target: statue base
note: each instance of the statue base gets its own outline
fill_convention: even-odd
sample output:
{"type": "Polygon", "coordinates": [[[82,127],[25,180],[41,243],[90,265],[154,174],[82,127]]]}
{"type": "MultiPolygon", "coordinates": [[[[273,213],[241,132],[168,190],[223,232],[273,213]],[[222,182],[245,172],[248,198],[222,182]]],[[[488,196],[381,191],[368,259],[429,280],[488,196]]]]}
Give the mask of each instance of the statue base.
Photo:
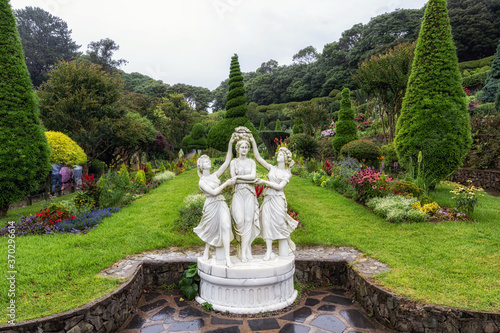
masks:
{"type": "Polygon", "coordinates": [[[206,260],[198,257],[198,273],[201,279],[200,283],[199,296],[196,297],[196,301],[201,304],[207,302],[211,304],[214,310],[239,314],[252,314],[283,309],[293,303],[297,296],[297,292],[294,288],[294,276],[295,268],[293,255],[284,257],[279,256],[268,261],[263,261],[263,255],[255,255],[252,260],[243,263],[236,257],[231,257],[234,267],[228,267],[222,262],[213,258],[206,260]]]}

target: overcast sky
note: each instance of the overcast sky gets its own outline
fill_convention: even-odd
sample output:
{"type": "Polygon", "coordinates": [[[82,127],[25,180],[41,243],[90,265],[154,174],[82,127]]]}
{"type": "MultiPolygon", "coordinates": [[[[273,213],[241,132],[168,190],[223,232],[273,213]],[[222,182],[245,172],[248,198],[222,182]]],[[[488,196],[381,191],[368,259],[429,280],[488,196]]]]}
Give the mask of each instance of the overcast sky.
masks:
{"type": "Polygon", "coordinates": [[[424,6],[426,0],[307,0],[133,0],[10,0],[13,9],[21,9],[27,6],[39,7],[64,20],[72,31],[72,38],[81,47],[80,51],[85,52],[89,42],[107,38],[114,40],[121,47],[114,59],[122,58],[130,62],[121,68],[126,72],[139,72],[169,84],[182,83],[214,89],[229,76],[230,58],[234,53],[238,54],[242,72],[255,71],[262,63],[272,59],[277,60],[280,65],[292,64],[292,56],[305,47],[311,45],[321,52],[325,44],[339,40],[341,33],[358,23],[366,24],[372,17],[401,8],[419,9],[424,6]]]}

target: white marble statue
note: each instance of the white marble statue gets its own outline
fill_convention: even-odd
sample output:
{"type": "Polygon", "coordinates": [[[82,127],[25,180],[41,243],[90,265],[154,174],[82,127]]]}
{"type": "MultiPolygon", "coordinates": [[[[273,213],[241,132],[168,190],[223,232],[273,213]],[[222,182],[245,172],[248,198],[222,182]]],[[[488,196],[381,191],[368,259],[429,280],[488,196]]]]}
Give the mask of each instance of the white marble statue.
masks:
{"type": "Polygon", "coordinates": [[[263,201],[260,208],[261,236],[266,241],[266,253],[263,259],[268,260],[273,258],[272,245],[273,240],[279,240],[279,256],[288,256],[290,251],[295,251],[295,246],[290,237],[291,232],[296,229],[298,222],[291,217],[287,211],[287,202],[283,190],[289,181],[292,175],[290,170],[294,164],[291,153],[287,148],[281,147],[277,152],[277,166],[272,165],[265,161],[259,154],[255,140],[252,138],[253,151],[256,159],[262,166],[268,170],[267,180],[257,179],[256,183],[265,185],[266,187],[263,192],[263,201]]]}
{"type": "Polygon", "coordinates": [[[210,246],[219,247],[223,247],[225,260],[228,267],[232,267],[232,263],[230,257],[230,243],[234,238],[231,225],[231,217],[229,209],[224,197],[220,194],[224,188],[235,183],[235,179],[229,179],[221,185],[219,178],[227,168],[231,160],[233,139],[229,143],[228,152],[224,164],[216,171],[210,174],[211,160],[207,155],[202,155],[197,162],[199,179],[199,188],[207,197],[204,205],[202,218],[198,226],[194,228],[194,232],[206,243],[203,259],[207,260],[209,257],[210,246]]]}
{"type": "Polygon", "coordinates": [[[250,140],[254,140],[250,131],[244,127],[237,127],[232,137],[236,142],[236,149],[238,157],[232,160],[230,164],[230,169],[231,177],[237,180],[234,187],[231,205],[231,212],[233,220],[233,228],[238,244],[238,255],[243,263],[252,259],[251,246],[252,242],[260,233],[259,208],[254,186],[256,179],[256,164],[254,160],[247,158],[250,147],[250,140]]]}

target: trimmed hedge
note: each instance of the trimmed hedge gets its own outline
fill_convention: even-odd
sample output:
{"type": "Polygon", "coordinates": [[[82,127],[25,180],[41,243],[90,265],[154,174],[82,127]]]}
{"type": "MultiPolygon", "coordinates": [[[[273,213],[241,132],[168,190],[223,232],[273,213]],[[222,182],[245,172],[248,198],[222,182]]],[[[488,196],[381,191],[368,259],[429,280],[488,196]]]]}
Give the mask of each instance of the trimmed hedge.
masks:
{"type": "Polygon", "coordinates": [[[340,151],[340,155],[347,157],[349,156],[355,158],[359,161],[362,161],[368,165],[374,167],[378,167],[380,163],[379,162],[382,155],[381,149],[374,143],[370,141],[366,140],[355,140],[348,143],[342,147],[340,151]]]}
{"type": "Polygon", "coordinates": [[[347,88],[343,88],[342,94],[341,107],[339,113],[339,120],[335,124],[335,128],[336,134],[333,140],[332,144],[335,151],[338,154],[343,146],[351,141],[358,139],[357,127],[356,123],[354,119],[354,111],[352,107],[352,103],[350,97],[350,90],[347,88]]]}
{"type": "Polygon", "coordinates": [[[66,135],[60,132],[51,131],[47,131],[45,134],[51,151],[50,158],[50,162],[53,164],[66,164],[74,166],[75,165],[84,165],[87,161],[87,156],[81,147],[74,141],[66,135]]]}
{"type": "Polygon", "coordinates": [[[285,141],[283,140],[287,139],[290,135],[290,134],[286,132],[282,131],[261,131],[259,134],[263,142],[267,149],[270,154],[274,155],[277,147],[275,142],[273,141],[276,139],[285,141]]]}

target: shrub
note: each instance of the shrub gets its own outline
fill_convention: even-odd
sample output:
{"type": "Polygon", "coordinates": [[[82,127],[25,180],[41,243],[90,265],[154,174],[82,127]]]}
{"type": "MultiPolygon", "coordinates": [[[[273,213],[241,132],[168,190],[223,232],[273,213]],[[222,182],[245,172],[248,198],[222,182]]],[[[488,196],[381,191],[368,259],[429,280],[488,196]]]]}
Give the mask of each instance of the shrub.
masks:
{"type": "Polygon", "coordinates": [[[143,169],[139,169],[141,170],[138,170],[135,176],[135,182],[138,183],[146,184],[146,175],[143,169]]]}
{"type": "Polygon", "coordinates": [[[114,171],[110,171],[101,177],[98,184],[100,188],[100,194],[99,199],[100,207],[107,207],[120,206],[125,195],[130,189],[131,185],[128,177],[126,178],[120,174],[114,171]]]}
{"type": "Polygon", "coordinates": [[[203,208],[206,196],[202,194],[196,194],[194,195],[190,195],[186,197],[183,203],[183,206],[180,211],[180,218],[177,222],[181,230],[186,231],[191,230],[198,225],[201,219],[203,212],[203,208]]]}
{"type": "Polygon", "coordinates": [[[147,162],[144,170],[146,177],[146,182],[151,182],[152,178],[154,177],[155,173],[152,167],[151,162],[147,162]]]}
{"type": "Polygon", "coordinates": [[[342,94],[341,107],[339,113],[339,118],[335,125],[336,134],[332,142],[334,149],[338,154],[343,146],[351,141],[358,139],[357,128],[354,118],[354,111],[352,107],[352,103],[350,97],[349,98],[350,90],[347,88],[343,88],[342,94]]]}
{"type": "Polygon", "coordinates": [[[404,196],[412,196],[416,198],[418,198],[424,193],[423,189],[419,187],[415,184],[412,182],[404,180],[399,180],[395,182],[394,182],[389,186],[389,190],[395,194],[397,195],[404,196]]]}
{"type": "Polygon", "coordinates": [[[158,170],[160,173],[167,171],[167,170],[164,165],[162,161],[158,170]]]}
{"type": "Polygon", "coordinates": [[[495,102],[495,99],[500,81],[500,43],[499,41],[496,52],[494,56],[490,71],[485,82],[485,84],[481,92],[479,93],[478,98],[483,101],[488,102],[495,102]]]}
{"type": "Polygon", "coordinates": [[[495,111],[496,113],[500,113],[500,83],[499,81],[497,92],[495,103],[495,111]]]}
{"type": "Polygon", "coordinates": [[[364,162],[369,166],[378,167],[382,153],[381,149],[374,143],[370,141],[366,140],[355,140],[348,143],[342,147],[340,151],[340,155],[345,157],[350,156],[364,162]]]}
{"type": "Polygon", "coordinates": [[[365,204],[377,214],[385,218],[391,223],[410,222],[424,222],[427,214],[420,210],[412,208],[412,204],[418,200],[412,197],[404,197],[391,195],[384,197],[377,197],[370,200],[365,204]]]}
{"type": "Polygon", "coordinates": [[[441,208],[436,202],[429,203],[421,205],[423,204],[419,201],[412,203],[412,208],[420,210],[425,213],[432,216],[437,210],[441,208]]]}
{"type": "Polygon", "coordinates": [[[125,185],[126,186],[130,186],[131,184],[130,177],[129,173],[125,164],[123,164],[118,172],[121,178],[121,183],[122,181],[125,185]]]}
{"type": "Polygon", "coordinates": [[[371,198],[376,197],[380,197],[384,196],[388,194],[388,188],[394,180],[384,173],[368,168],[359,171],[353,175],[349,183],[355,191],[355,200],[365,201],[371,198]]]}
{"type": "Polygon", "coordinates": [[[99,160],[94,160],[90,165],[88,170],[89,174],[101,175],[102,174],[107,170],[107,167],[105,163],[99,160]]]}
{"type": "Polygon", "coordinates": [[[298,134],[299,132],[299,127],[296,123],[295,125],[293,125],[292,129],[292,133],[294,134],[298,134]]]}
{"type": "Polygon", "coordinates": [[[1,1],[0,6],[0,62],[1,66],[0,75],[0,201],[0,217],[4,217],[10,204],[37,190],[40,184],[44,182],[51,168],[50,163],[50,150],[40,122],[37,100],[33,89],[28,70],[25,63],[22,46],[20,41],[16,23],[9,1],[1,1]]]}
{"type": "Polygon", "coordinates": [[[496,113],[497,112],[495,109],[495,104],[493,103],[484,103],[478,105],[472,110],[471,115],[492,115],[496,113]]]}
{"type": "MultiPolygon", "coordinates": [[[[81,188],[87,199],[85,202],[88,202],[90,206],[97,207],[99,207],[99,203],[100,189],[97,184],[95,180],[94,174],[88,175],[89,174],[82,176],[82,186],[81,188]]],[[[76,201],[75,204],[76,206],[76,201]]]]}
{"type": "Polygon", "coordinates": [[[499,158],[500,156],[500,114],[493,116],[478,115],[471,118],[470,122],[473,135],[473,143],[466,160],[466,166],[476,169],[500,168],[499,158]]]}
{"type": "Polygon", "coordinates": [[[480,72],[472,75],[466,76],[463,79],[462,85],[467,88],[472,89],[476,89],[484,86],[487,77],[489,72],[480,72]]]}
{"type": "Polygon", "coordinates": [[[474,210],[478,203],[477,195],[483,195],[481,187],[476,187],[473,185],[471,180],[468,180],[468,185],[466,186],[460,185],[449,191],[455,195],[452,198],[454,201],[456,209],[461,212],[464,212],[468,218],[472,218],[474,210]]]}
{"type": "Polygon", "coordinates": [[[384,163],[386,168],[390,168],[389,172],[390,171],[394,170],[392,168],[397,169],[398,163],[399,165],[397,153],[395,147],[394,142],[391,142],[391,143],[381,146],[381,151],[384,158],[384,163]]]}
{"type": "Polygon", "coordinates": [[[310,136],[304,133],[300,133],[290,136],[290,144],[289,146],[290,150],[298,155],[303,157],[307,159],[314,158],[317,156],[319,148],[319,143],[310,136]]]}
{"type": "Polygon", "coordinates": [[[333,136],[326,137],[323,137],[318,140],[319,148],[319,154],[321,155],[321,159],[323,160],[334,159],[336,155],[332,145],[333,136]]]}
{"type": "Polygon", "coordinates": [[[205,136],[205,129],[202,123],[198,123],[193,125],[191,133],[182,140],[182,144],[185,148],[189,150],[193,149],[200,150],[206,149],[208,146],[207,140],[205,136]]]}
{"type": "Polygon", "coordinates": [[[455,45],[454,47],[445,0],[429,0],[426,7],[424,17],[419,35],[410,77],[400,116],[397,124],[395,144],[400,161],[406,168],[417,159],[418,153],[422,152],[424,159],[425,171],[423,183],[432,189],[441,180],[446,179],[461,166],[471,144],[470,128],[465,95],[462,87],[455,45]]]}
{"type": "Polygon", "coordinates": [[[53,164],[66,164],[74,166],[75,165],[81,165],[87,163],[87,156],[84,152],[82,148],[74,141],[66,135],[60,132],[48,131],[45,134],[50,147],[50,162],[53,164]]]}
{"type": "Polygon", "coordinates": [[[155,181],[159,183],[161,183],[165,181],[170,180],[175,178],[175,173],[170,171],[165,171],[157,174],[153,177],[153,181],[155,181]]]}

